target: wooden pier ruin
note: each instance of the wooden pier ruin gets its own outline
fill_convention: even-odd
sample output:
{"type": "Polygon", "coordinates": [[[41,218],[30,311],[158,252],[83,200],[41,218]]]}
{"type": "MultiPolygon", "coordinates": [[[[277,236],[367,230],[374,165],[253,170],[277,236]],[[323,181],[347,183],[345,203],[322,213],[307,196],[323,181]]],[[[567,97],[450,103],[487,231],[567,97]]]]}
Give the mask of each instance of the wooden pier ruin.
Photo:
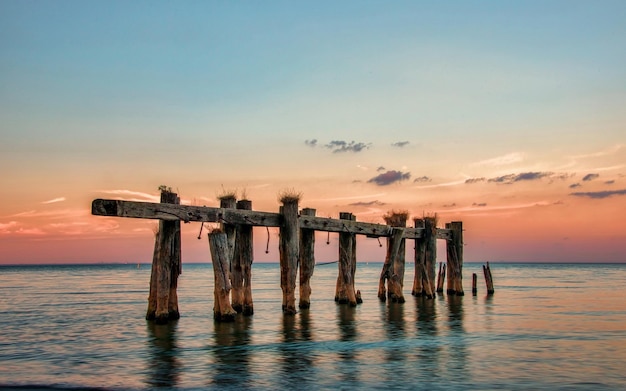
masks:
{"type": "Polygon", "coordinates": [[[253,256],[252,241],[252,227],[279,227],[280,281],[283,296],[282,307],[284,314],[296,314],[296,281],[299,273],[299,308],[309,308],[311,301],[310,280],[313,274],[315,263],[314,253],[315,231],[339,233],[338,270],[335,299],[338,303],[355,306],[362,302],[361,295],[355,284],[356,262],[356,235],[365,235],[371,238],[387,238],[387,250],[379,281],[378,296],[381,301],[405,302],[403,291],[406,240],[415,240],[414,252],[415,272],[411,294],[432,299],[437,293],[442,294],[444,279],[447,283],[447,295],[464,296],[462,280],[463,256],[463,231],[462,222],[445,223],[445,228],[438,228],[436,217],[415,218],[412,227],[407,227],[408,212],[391,212],[384,216],[386,224],[358,222],[352,213],[340,213],[339,219],[316,217],[316,209],[306,208],[299,210],[300,195],[286,193],[279,198],[282,204],[279,213],[254,211],[250,200],[236,200],[235,195],[220,196],[220,207],[181,205],[179,197],[168,188],[161,187],[161,202],[157,203],[102,199],[92,201],[92,214],[102,216],[153,219],[159,220],[159,230],[156,236],[151,275],[147,319],[165,323],[180,316],[176,288],[181,268],[180,223],[203,222],[216,223],[220,225],[208,233],[208,238],[214,273],[214,317],[216,321],[232,321],[237,313],[252,315],[254,311],[251,285],[253,256]],[[440,264],[437,275],[436,244],[437,239],[446,240],[447,264],[440,264]]]}

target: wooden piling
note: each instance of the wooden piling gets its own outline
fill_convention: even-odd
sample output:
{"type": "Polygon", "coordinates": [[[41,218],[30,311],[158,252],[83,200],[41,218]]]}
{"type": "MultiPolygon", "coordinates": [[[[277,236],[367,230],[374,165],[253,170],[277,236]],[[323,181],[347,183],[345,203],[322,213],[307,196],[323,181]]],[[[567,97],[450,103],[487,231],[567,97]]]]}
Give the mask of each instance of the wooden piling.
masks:
{"type": "MultiPolygon", "coordinates": [[[[169,319],[176,319],[180,317],[176,292],[178,276],[181,270],[180,222],[181,221],[166,221],[160,220],[159,229],[155,239],[148,305],[146,319],[153,320],[160,324],[167,323],[169,319]]],[[[161,203],[180,204],[180,198],[168,188],[161,187],[161,203]]]]}
{"type": "Polygon", "coordinates": [[[414,219],[414,224],[415,228],[423,228],[423,237],[415,240],[415,271],[414,284],[412,294],[417,297],[424,296],[428,298],[434,298],[435,294],[434,281],[434,276],[431,278],[431,269],[436,265],[436,232],[433,228],[434,224],[431,218],[425,219],[414,219]]]}
{"type": "MultiPolygon", "coordinates": [[[[237,230],[237,226],[224,218],[226,213],[222,213],[222,216],[220,216],[220,226],[222,231],[226,233],[227,237],[227,241],[229,253],[227,258],[229,262],[229,271],[232,264],[235,252],[235,245],[237,230]]],[[[219,197],[220,205],[220,209],[236,209],[236,196],[233,194],[227,194],[219,197]]]]}
{"type": "MultiPolygon", "coordinates": [[[[355,259],[354,251],[355,235],[344,232],[339,233],[339,250],[338,273],[336,288],[335,301],[341,304],[348,304],[356,307],[357,303],[354,281],[355,259]]],[[[344,212],[340,212],[340,219],[354,221],[354,216],[350,213],[344,212]]]]}
{"type": "MultiPolygon", "coordinates": [[[[231,293],[233,309],[237,312],[248,316],[254,314],[251,284],[251,271],[253,260],[253,235],[252,226],[248,225],[237,225],[235,244],[235,252],[231,269],[231,279],[232,289],[231,293]]],[[[235,207],[240,210],[252,210],[252,202],[248,200],[238,200],[235,207]]]]}
{"type": "MultiPolygon", "coordinates": [[[[359,304],[363,303],[363,302],[360,290],[356,290],[355,284],[357,256],[356,257],[357,242],[356,235],[352,233],[352,252],[351,267],[350,274],[351,272],[352,289],[355,293],[356,303],[359,304]]],[[[352,216],[352,221],[356,220],[356,216],[352,216]]]]}
{"type": "MultiPolygon", "coordinates": [[[[414,259],[415,269],[413,285],[412,289],[411,294],[418,297],[422,296],[423,288],[424,270],[422,262],[423,258],[422,256],[425,243],[421,238],[415,240],[414,251],[415,249],[414,259]]],[[[424,224],[423,219],[416,218],[414,221],[414,228],[423,228],[424,224]]]]}
{"type": "Polygon", "coordinates": [[[423,237],[426,244],[424,256],[424,266],[427,272],[430,294],[434,296],[436,289],[435,283],[436,281],[437,249],[437,235],[436,237],[437,229],[437,215],[427,216],[424,219],[424,226],[423,237]]]}
{"type": "Polygon", "coordinates": [[[236,312],[231,306],[229,296],[231,289],[231,285],[229,267],[229,263],[230,251],[226,233],[219,229],[213,231],[208,234],[211,255],[215,281],[214,290],[214,319],[219,322],[225,322],[234,321],[236,312]]]}
{"type": "Polygon", "coordinates": [[[450,223],[446,223],[446,228],[451,231],[451,238],[446,241],[447,258],[448,268],[448,282],[447,293],[451,295],[463,296],[464,294],[462,283],[463,250],[463,235],[462,222],[452,222],[450,223]]]}
{"type": "Polygon", "coordinates": [[[483,270],[485,278],[486,286],[488,295],[492,295],[495,292],[493,284],[493,280],[490,268],[489,262],[487,262],[486,265],[487,266],[483,265],[483,270]]]}
{"type": "MultiPolygon", "coordinates": [[[[310,301],[311,293],[310,280],[313,275],[315,264],[314,252],[315,240],[315,230],[305,228],[301,228],[300,233],[299,264],[300,262],[299,283],[300,294],[299,303],[299,308],[304,309],[310,307],[310,301]]],[[[309,208],[304,208],[301,212],[301,216],[315,216],[317,210],[309,208]]]]}
{"type": "Polygon", "coordinates": [[[477,275],[478,274],[474,273],[472,275],[472,295],[475,296],[477,295],[477,275]]]}
{"type": "Polygon", "coordinates": [[[281,197],[282,206],[281,211],[283,223],[279,229],[280,239],[279,250],[280,256],[281,278],[281,287],[283,294],[282,310],[286,314],[296,314],[295,299],[295,290],[299,251],[299,232],[298,209],[299,195],[287,194],[281,197]]]}
{"type": "Polygon", "coordinates": [[[439,293],[443,293],[443,288],[446,276],[446,264],[442,262],[440,262],[439,272],[438,274],[436,292],[439,293]]]}
{"type": "MultiPolygon", "coordinates": [[[[170,288],[168,310],[169,314],[167,319],[171,320],[175,320],[180,318],[178,303],[177,289],[179,276],[182,272],[181,243],[181,221],[174,221],[174,230],[172,238],[171,276],[170,283],[170,288]]],[[[176,204],[180,204],[180,197],[176,196],[176,204]]]]}
{"type": "Polygon", "coordinates": [[[393,302],[404,303],[405,299],[402,292],[403,286],[405,263],[405,240],[403,237],[408,216],[408,212],[393,212],[383,217],[387,224],[393,227],[392,235],[387,240],[387,254],[379,282],[379,286],[378,295],[379,299],[384,301],[385,291],[387,297],[393,302]],[[387,289],[385,289],[385,282],[387,282],[387,289]]]}

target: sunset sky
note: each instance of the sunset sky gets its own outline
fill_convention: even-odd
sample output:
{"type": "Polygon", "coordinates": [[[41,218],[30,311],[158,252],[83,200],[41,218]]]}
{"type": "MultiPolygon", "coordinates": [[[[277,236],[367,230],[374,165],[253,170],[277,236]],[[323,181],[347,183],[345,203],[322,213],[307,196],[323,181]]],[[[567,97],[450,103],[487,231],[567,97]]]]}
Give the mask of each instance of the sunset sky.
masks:
{"type": "MultiPolygon", "coordinates": [[[[218,206],[217,195],[232,190],[248,196],[256,210],[278,211],[278,194],[288,188],[302,193],[301,207],[317,208],[317,216],[337,217],[341,210],[354,213],[359,221],[380,222],[389,210],[408,210],[412,218],[437,213],[440,224],[461,219],[465,227],[465,261],[626,262],[626,1],[180,1],[50,1],[0,0],[0,263],[151,262],[155,221],[90,216],[91,200],[98,198],[156,201],[160,184],[173,187],[187,204],[218,206]]],[[[197,239],[200,223],[183,225],[183,262],[210,262],[207,238],[197,239]]],[[[277,232],[271,230],[269,252],[265,253],[267,230],[258,228],[255,232],[255,262],[278,261],[277,232]]],[[[383,261],[384,251],[375,239],[361,238],[357,252],[358,261],[383,261]]],[[[318,262],[336,260],[337,237],[318,235],[318,262]]]]}

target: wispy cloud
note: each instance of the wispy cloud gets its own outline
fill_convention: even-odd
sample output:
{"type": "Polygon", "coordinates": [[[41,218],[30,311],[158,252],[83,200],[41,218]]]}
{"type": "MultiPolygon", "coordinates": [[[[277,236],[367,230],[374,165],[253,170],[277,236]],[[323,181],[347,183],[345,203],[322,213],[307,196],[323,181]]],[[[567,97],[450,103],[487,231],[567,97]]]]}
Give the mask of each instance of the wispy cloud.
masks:
{"type": "Polygon", "coordinates": [[[15,221],[10,221],[7,223],[0,223],[0,234],[4,234],[8,233],[14,228],[18,226],[18,223],[15,221]]]}
{"type": "Polygon", "coordinates": [[[430,182],[433,180],[427,176],[420,176],[422,177],[415,178],[413,182],[415,183],[419,183],[430,182]]]}
{"type": "Polygon", "coordinates": [[[340,201],[349,200],[368,199],[375,198],[384,196],[388,193],[375,193],[377,194],[359,195],[342,197],[326,198],[325,198],[314,199],[310,201],[340,201]]]}
{"type": "Polygon", "coordinates": [[[543,200],[537,202],[521,204],[504,205],[496,206],[489,206],[485,203],[475,203],[470,206],[453,209],[449,209],[441,212],[450,213],[465,212],[478,211],[476,210],[485,211],[500,211],[522,209],[534,207],[538,207],[547,206],[551,204],[543,200]]]}
{"type": "MultiPolygon", "coordinates": [[[[567,156],[568,162],[557,169],[564,169],[576,166],[582,161],[590,159],[608,157],[619,153],[624,150],[625,144],[617,144],[612,146],[608,147],[603,150],[595,152],[584,154],[575,155],[567,156]]],[[[623,164],[617,165],[597,168],[593,168],[592,171],[609,171],[623,168],[625,165],[623,164]]],[[[588,166],[587,169],[591,169],[588,166]]]]}
{"type": "Polygon", "coordinates": [[[467,184],[470,184],[482,182],[486,181],[486,178],[484,177],[481,177],[477,178],[470,178],[465,180],[466,185],[467,184]]]}
{"type": "Polygon", "coordinates": [[[550,172],[523,172],[525,173],[513,174],[509,174],[501,176],[488,179],[488,182],[500,183],[507,184],[511,184],[516,182],[527,181],[532,181],[539,180],[543,178],[557,179],[564,180],[571,176],[568,174],[557,174],[550,172]]]}
{"type": "Polygon", "coordinates": [[[366,207],[377,206],[383,206],[387,204],[378,200],[373,200],[375,201],[364,202],[360,202],[350,203],[349,206],[362,206],[366,207]]]}
{"type": "Polygon", "coordinates": [[[409,141],[401,141],[399,142],[395,142],[391,144],[392,147],[396,147],[401,148],[406,146],[409,145],[409,141]]]}
{"type": "Polygon", "coordinates": [[[612,155],[616,153],[621,150],[624,146],[623,144],[617,144],[600,151],[587,154],[576,155],[570,156],[570,158],[575,159],[581,159],[598,157],[602,157],[612,155]]]}
{"type": "Polygon", "coordinates": [[[464,179],[462,180],[454,181],[441,183],[437,184],[427,185],[416,186],[413,188],[426,189],[432,188],[447,187],[454,186],[462,184],[464,184],[466,180],[464,179]]]}
{"type": "Polygon", "coordinates": [[[379,186],[385,186],[390,185],[394,183],[404,181],[410,179],[411,174],[407,172],[406,173],[394,170],[390,170],[368,180],[368,183],[373,183],[379,186]]]}
{"type": "Polygon", "coordinates": [[[30,228],[26,227],[22,224],[15,221],[11,221],[7,223],[0,223],[0,235],[25,235],[38,236],[46,234],[43,230],[38,227],[34,227],[30,228]]]}
{"type": "Polygon", "coordinates": [[[41,202],[41,204],[49,204],[61,202],[65,201],[67,199],[64,197],[57,197],[59,198],[55,198],[45,201],[41,202]]]}
{"type": "Polygon", "coordinates": [[[617,196],[626,195],[626,188],[621,190],[608,190],[604,191],[586,192],[578,192],[570,193],[571,196],[582,197],[593,199],[602,199],[607,198],[613,196],[617,196]]]}
{"type": "Polygon", "coordinates": [[[341,140],[334,140],[324,146],[329,149],[334,153],[353,152],[360,152],[366,149],[368,149],[371,144],[367,144],[362,142],[358,142],[352,141],[348,142],[341,140]]]}
{"type": "Polygon", "coordinates": [[[513,164],[518,163],[524,160],[524,154],[519,152],[514,152],[501,156],[476,162],[471,164],[473,166],[487,166],[494,167],[513,164]]]}
{"type": "Polygon", "coordinates": [[[90,214],[90,211],[86,209],[63,209],[61,210],[55,210],[45,211],[31,210],[14,214],[9,216],[4,216],[14,218],[14,217],[27,218],[61,218],[65,219],[70,218],[84,217],[90,214]]]}
{"type": "Polygon", "coordinates": [[[318,140],[316,139],[312,139],[310,140],[305,140],[305,145],[309,146],[310,147],[316,147],[317,145],[318,140]]]}
{"type": "Polygon", "coordinates": [[[129,190],[124,190],[118,189],[116,190],[100,190],[101,193],[109,194],[120,197],[124,197],[125,200],[132,201],[144,201],[159,202],[161,196],[157,195],[129,190]]]}
{"type": "Polygon", "coordinates": [[[585,175],[582,180],[585,181],[591,181],[599,177],[599,174],[594,173],[590,173],[590,174],[585,175]]]}

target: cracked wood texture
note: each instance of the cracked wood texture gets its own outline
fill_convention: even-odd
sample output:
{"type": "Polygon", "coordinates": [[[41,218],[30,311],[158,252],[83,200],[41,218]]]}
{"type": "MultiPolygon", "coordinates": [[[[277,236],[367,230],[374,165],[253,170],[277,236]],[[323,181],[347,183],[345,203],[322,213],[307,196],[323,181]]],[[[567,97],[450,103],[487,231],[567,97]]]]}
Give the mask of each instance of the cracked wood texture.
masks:
{"type": "MultiPolygon", "coordinates": [[[[92,202],[92,214],[101,216],[135,218],[157,219],[166,221],[201,222],[216,222],[256,226],[279,227],[283,225],[282,216],[278,213],[219,208],[202,206],[179,205],[104,199],[97,199],[92,202]]],[[[388,225],[303,215],[298,217],[299,227],[319,231],[358,234],[370,237],[390,237],[394,230],[388,225]]],[[[403,234],[404,239],[418,239],[423,237],[423,228],[406,228],[403,234]]],[[[436,228],[436,239],[451,239],[451,234],[449,229],[436,228]]]]}

